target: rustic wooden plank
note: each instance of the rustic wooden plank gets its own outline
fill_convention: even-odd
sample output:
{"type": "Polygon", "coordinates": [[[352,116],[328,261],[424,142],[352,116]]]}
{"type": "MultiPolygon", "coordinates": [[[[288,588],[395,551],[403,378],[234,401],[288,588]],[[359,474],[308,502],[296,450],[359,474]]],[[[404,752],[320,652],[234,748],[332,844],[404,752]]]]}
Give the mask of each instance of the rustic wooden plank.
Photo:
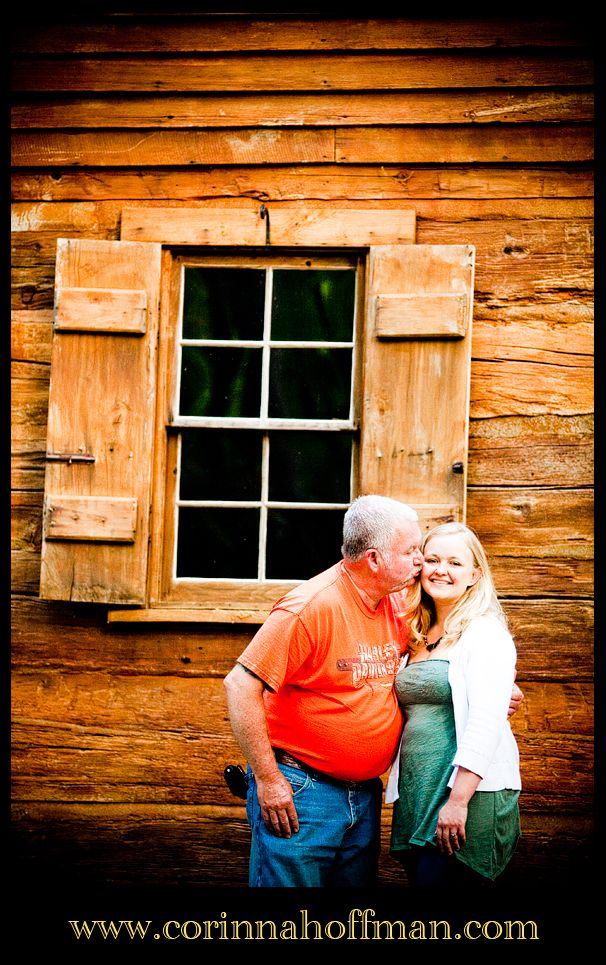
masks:
{"type": "Polygon", "coordinates": [[[455,56],[443,53],[407,54],[371,52],[364,54],[342,51],[338,53],[264,54],[150,59],[129,57],[42,59],[25,57],[12,61],[11,86],[14,92],[184,91],[233,91],[238,92],[324,90],[390,90],[411,88],[550,87],[576,87],[593,84],[592,58],[582,52],[547,52],[538,54],[525,52],[475,53],[465,52],[455,56]]]}
{"type": "Polygon", "coordinates": [[[57,291],[55,303],[55,316],[54,323],[55,331],[90,331],[139,335],[145,333],[147,312],[147,291],[141,290],[78,288],[69,288],[63,287],[57,291]]]}
{"type": "MultiPolygon", "coordinates": [[[[221,679],[119,676],[81,673],[66,674],[43,671],[16,675],[13,684],[13,777],[17,799],[37,798],[42,774],[46,800],[165,801],[229,804],[230,795],[222,779],[223,768],[231,760],[241,760],[241,754],[230,731],[221,679]]],[[[524,683],[525,700],[512,722],[520,749],[525,793],[569,797],[592,792],[592,683],[524,683]]]]}
{"type": "Polygon", "coordinates": [[[189,624],[123,625],[117,624],[107,625],[106,606],[91,604],[85,607],[24,597],[14,597],[12,603],[12,659],[15,670],[31,668],[86,672],[111,673],[135,676],[206,676],[222,678],[227,674],[254,634],[256,627],[240,625],[201,625],[193,627],[189,624]]]}
{"type": "MultiPolygon", "coordinates": [[[[593,230],[594,205],[591,198],[501,198],[467,199],[464,208],[459,200],[417,199],[413,205],[403,204],[396,199],[366,199],[333,197],[327,200],[312,197],[283,200],[273,210],[308,211],[328,209],[383,212],[414,209],[421,217],[426,243],[438,243],[429,235],[441,232],[450,240],[457,233],[473,231],[483,247],[493,246],[502,254],[506,248],[520,259],[531,245],[544,254],[556,251],[593,253],[593,230]]],[[[19,265],[33,265],[54,259],[53,243],[71,230],[77,236],[87,232],[98,238],[115,237],[124,208],[149,212],[167,209],[203,213],[249,210],[259,215],[259,201],[243,192],[242,196],[230,198],[208,198],[194,202],[145,198],[132,205],[114,201],[15,201],[11,208],[13,256],[19,265]]]]}
{"type": "Polygon", "coordinates": [[[564,417],[549,415],[531,417],[511,416],[488,419],[471,419],[468,460],[468,481],[471,486],[485,485],[557,486],[567,488],[585,486],[590,487],[594,484],[593,435],[593,415],[564,417]]]}
{"type": "MultiPolygon", "coordinates": [[[[165,886],[191,887],[212,886],[246,889],[250,833],[242,806],[221,807],[171,804],[149,805],[19,802],[13,806],[11,815],[17,868],[28,890],[52,881],[54,889],[72,880],[81,890],[84,884],[142,885],[165,886]]],[[[571,872],[585,881],[590,864],[593,823],[590,815],[550,810],[535,814],[521,805],[523,834],[508,872],[508,882],[524,888],[542,882],[549,887],[569,882],[571,872]]],[[[379,887],[406,889],[407,882],[401,865],[388,855],[391,809],[385,809],[382,824],[382,846],[379,887]]]]}
{"type": "Polygon", "coordinates": [[[45,490],[54,497],[136,499],[137,515],[135,540],[126,542],[43,540],[41,568],[41,594],[46,598],[139,603],[145,597],[151,469],[148,459],[152,437],[156,377],[155,366],[159,296],[160,252],[159,246],[86,240],[63,240],[58,244],[57,281],[58,289],[105,288],[109,290],[147,291],[149,308],[145,336],[135,338],[95,332],[56,332],[53,340],[47,450],[53,453],[85,452],[96,458],[91,464],[47,462],[45,490]]]}
{"type": "Polygon", "coordinates": [[[185,164],[300,163],[316,163],[334,160],[334,135],[330,130],[298,129],[247,129],[231,131],[156,131],[145,134],[116,131],[104,134],[47,132],[40,135],[30,133],[13,135],[12,165],[23,166],[99,165],[103,166],[126,165],[185,164]]]}
{"type": "Polygon", "coordinates": [[[469,487],[467,523],[475,529],[486,547],[498,592],[504,596],[536,597],[565,596],[591,596],[592,590],[593,494],[587,490],[537,489],[530,488],[494,490],[469,487]]]}
{"type": "Polygon", "coordinates": [[[56,54],[181,53],[283,50],[399,50],[433,48],[451,48],[571,47],[591,44],[589,25],[583,18],[553,17],[479,18],[475,17],[458,19],[352,18],[272,16],[221,16],[199,19],[172,18],[165,12],[157,23],[141,16],[131,22],[124,18],[118,21],[96,14],[95,19],[83,23],[75,19],[41,24],[29,21],[26,27],[17,21],[12,37],[13,54],[56,54]]]}
{"type": "Polygon", "coordinates": [[[514,555],[519,552],[531,553],[538,558],[590,559],[593,537],[593,497],[591,491],[521,488],[501,489],[471,488],[469,495],[469,508],[482,532],[482,539],[489,554],[514,555]]]}
{"type": "Polygon", "coordinates": [[[260,201],[304,199],[380,199],[384,200],[441,198],[470,199],[522,199],[531,204],[535,198],[561,199],[594,197],[593,173],[589,170],[557,167],[497,168],[490,167],[404,168],[400,165],[356,166],[353,170],[343,165],[276,167],[271,165],[222,168],[208,166],[201,170],[175,169],[165,170],[161,164],[150,170],[82,168],[77,171],[60,169],[52,173],[14,171],[11,175],[11,190],[15,203],[26,201],[79,201],[124,199],[140,201],[152,198],[190,202],[198,199],[255,197],[260,201]]]}
{"type": "Polygon", "coordinates": [[[456,519],[465,519],[469,375],[471,348],[470,326],[473,295],[474,249],[470,246],[379,246],[371,248],[368,262],[367,303],[365,326],[364,381],[359,487],[361,492],[381,492],[417,505],[431,502],[456,506],[456,519]],[[467,315],[466,336],[456,339],[376,339],[373,308],[376,297],[393,296],[431,297],[445,292],[462,297],[467,315]],[[452,465],[461,462],[463,473],[453,473],[452,465]]]}
{"type": "Polygon", "coordinates": [[[531,126],[513,130],[509,125],[501,124],[491,127],[455,127],[449,130],[436,126],[424,128],[386,127],[380,129],[362,128],[339,128],[336,132],[336,160],[341,163],[409,163],[412,157],[416,163],[436,163],[439,159],[444,163],[485,163],[489,161],[512,163],[577,162],[591,161],[593,157],[593,136],[591,127],[558,126],[555,130],[531,126]]]}
{"type": "Polygon", "coordinates": [[[518,654],[517,664],[518,682],[526,681],[563,679],[592,681],[594,658],[593,638],[594,622],[592,602],[574,601],[502,600],[516,645],[518,654]]]}
{"type": "Polygon", "coordinates": [[[467,297],[449,293],[430,296],[420,296],[412,295],[404,297],[396,295],[377,296],[375,308],[375,332],[377,337],[397,337],[419,338],[423,337],[448,338],[459,338],[465,336],[468,326],[469,303],[467,297]]]}
{"type": "Polygon", "coordinates": [[[240,128],[221,130],[151,130],[146,133],[123,131],[74,133],[53,131],[13,133],[11,140],[11,164],[15,167],[97,166],[101,167],[124,166],[187,165],[308,164],[335,161],[340,164],[399,163],[435,164],[439,161],[450,164],[503,162],[512,163],[586,162],[593,160],[593,129],[589,126],[559,126],[555,129],[530,126],[518,130],[504,124],[492,126],[338,128],[334,131],[326,128],[240,128]]]}
{"type": "Polygon", "coordinates": [[[385,244],[411,244],[415,237],[415,215],[413,209],[342,208],[335,205],[310,204],[305,206],[279,206],[268,208],[269,221],[260,217],[260,211],[254,207],[208,208],[123,208],[121,224],[121,238],[126,240],[155,241],[168,244],[264,245],[269,230],[272,245],[346,246],[385,244]]]}
{"type": "Polygon", "coordinates": [[[56,495],[49,492],[45,498],[44,514],[44,530],[46,539],[99,541],[106,542],[134,542],[136,534],[137,520],[137,499],[125,497],[71,497],[60,494],[56,495]]]}
{"type": "Polygon", "coordinates": [[[234,95],[193,96],[174,94],[161,98],[147,95],[129,99],[108,95],[104,97],[70,96],[63,98],[14,99],[11,108],[11,130],[131,128],[216,128],[260,126],[315,126],[392,125],[401,120],[414,125],[520,122],[591,123],[594,117],[593,94],[586,90],[520,90],[506,92],[491,90],[456,91],[368,92],[305,94],[252,94],[246,97],[234,95]]]}
{"type": "Polygon", "coordinates": [[[557,368],[552,363],[522,362],[497,359],[493,361],[472,361],[471,373],[470,415],[474,418],[482,418],[506,415],[528,415],[547,414],[573,415],[593,412],[594,392],[593,370],[585,366],[559,364],[557,368]]]}
{"type": "Polygon", "coordinates": [[[528,305],[476,304],[474,308],[472,347],[473,356],[478,359],[511,359],[549,363],[557,365],[591,365],[594,347],[593,305],[574,302],[544,302],[539,305],[528,305]]]}
{"type": "Polygon", "coordinates": [[[50,363],[53,314],[52,310],[36,311],[23,310],[11,313],[11,359],[15,360],[50,363]]]}

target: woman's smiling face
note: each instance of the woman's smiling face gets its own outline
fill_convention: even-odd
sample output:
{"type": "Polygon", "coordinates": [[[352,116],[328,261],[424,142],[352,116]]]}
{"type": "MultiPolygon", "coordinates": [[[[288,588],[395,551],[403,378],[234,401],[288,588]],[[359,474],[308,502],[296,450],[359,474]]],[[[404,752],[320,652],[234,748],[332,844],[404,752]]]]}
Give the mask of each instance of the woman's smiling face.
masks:
{"type": "Polygon", "coordinates": [[[428,540],[424,549],[424,561],[421,574],[421,584],[425,592],[438,604],[443,603],[453,605],[462,597],[468,587],[476,583],[481,575],[481,568],[476,566],[473,554],[461,534],[437,535],[428,540]]]}

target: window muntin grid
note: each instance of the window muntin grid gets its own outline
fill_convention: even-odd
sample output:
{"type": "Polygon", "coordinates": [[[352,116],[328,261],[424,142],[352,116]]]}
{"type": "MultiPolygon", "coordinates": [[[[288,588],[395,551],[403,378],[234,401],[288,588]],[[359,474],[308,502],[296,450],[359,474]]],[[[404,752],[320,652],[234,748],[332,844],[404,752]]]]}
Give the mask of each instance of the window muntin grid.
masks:
{"type": "Polygon", "coordinates": [[[180,338],[177,347],[177,410],[171,424],[179,430],[177,470],[174,581],[290,581],[306,578],[338,558],[343,513],[351,501],[356,423],[355,414],[357,263],[351,260],[344,265],[307,268],[265,264],[256,268],[182,265],[180,338]],[[190,281],[197,290],[202,311],[192,309],[190,281]],[[310,300],[321,304],[317,313],[310,310],[310,300]],[[212,284],[206,286],[203,272],[207,272],[212,284]],[[192,371],[204,380],[196,385],[192,371]]]}

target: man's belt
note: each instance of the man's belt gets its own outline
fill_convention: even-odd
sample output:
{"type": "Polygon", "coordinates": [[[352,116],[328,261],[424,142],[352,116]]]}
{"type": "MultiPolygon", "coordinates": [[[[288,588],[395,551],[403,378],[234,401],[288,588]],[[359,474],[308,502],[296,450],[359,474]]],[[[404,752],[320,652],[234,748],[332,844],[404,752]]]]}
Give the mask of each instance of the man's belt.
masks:
{"type": "Polygon", "coordinates": [[[277,762],[300,770],[316,778],[336,785],[345,788],[353,789],[358,788],[369,788],[370,785],[381,779],[375,778],[364,781],[354,781],[342,780],[314,769],[289,753],[282,749],[273,747],[273,751],[277,762]]]}

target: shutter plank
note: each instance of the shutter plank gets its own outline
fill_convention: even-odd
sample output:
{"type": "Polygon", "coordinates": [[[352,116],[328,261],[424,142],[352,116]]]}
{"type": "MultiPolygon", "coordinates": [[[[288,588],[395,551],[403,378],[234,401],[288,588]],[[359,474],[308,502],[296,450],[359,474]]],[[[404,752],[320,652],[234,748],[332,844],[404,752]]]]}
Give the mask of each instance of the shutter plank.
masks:
{"type": "Polygon", "coordinates": [[[50,494],[45,501],[45,521],[46,539],[95,540],[133,542],[135,538],[136,522],[137,500],[126,497],[117,497],[111,498],[54,496],[50,494]]]}
{"type": "Polygon", "coordinates": [[[468,303],[467,296],[447,293],[440,295],[378,295],[375,300],[375,320],[377,337],[409,337],[413,338],[428,337],[456,338],[464,336],[467,328],[468,303]]]}
{"type": "Polygon", "coordinates": [[[41,598],[106,603],[144,603],[146,598],[153,421],[155,398],[160,265],[161,246],[129,242],[58,239],[56,281],[59,322],[53,334],[47,439],[47,452],[51,457],[46,465],[40,591],[41,598]],[[80,309],[87,312],[93,305],[93,317],[88,330],[81,330],[80,309]],[[132,338],[124,331],[125,314],[138,319],[132,338]],[[90,461],[68,458],[81,452],[94,458],[90,461]],[[67,317],[79,328],[61,327],[67,317]],[[144,333],[141,329],[141,314],[145,313],[144,333]]]}
{"type": "Polygon", "coordinates": [[[116,333],[145,334],[147,303],[147,291],[85,288],[65,288],[58,291],[56,299],[54,327],[56,331],[94,331],[116,333]]]}
{"type": "Polygon", "coordinates": [[[367,293],[368,303],[361,443],[361,492],[379,492],[410,503],[418,509],[423,527],[444,519],[464,520],[465,516],[473,278],[475,253],[473,246],[463,245],[372,246],[370,253],[367,293]]]}

